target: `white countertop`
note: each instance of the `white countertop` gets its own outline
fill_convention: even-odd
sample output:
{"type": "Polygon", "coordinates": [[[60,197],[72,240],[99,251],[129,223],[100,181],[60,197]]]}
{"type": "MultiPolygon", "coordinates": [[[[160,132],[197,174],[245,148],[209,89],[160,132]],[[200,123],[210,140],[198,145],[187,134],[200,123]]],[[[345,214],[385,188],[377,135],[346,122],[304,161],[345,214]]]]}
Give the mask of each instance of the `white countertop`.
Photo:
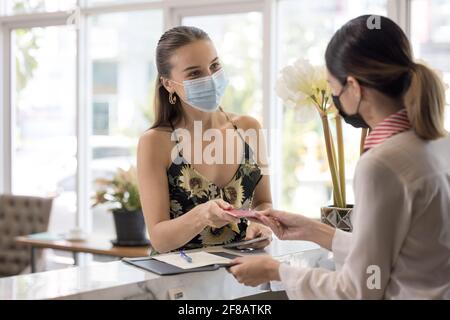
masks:
{"type": "MultiPolygon", "coordinates": [[[[169,299],[169,289],[182,289],[185,299],[234,299],[249,296],[269,290],[281,290],[282,288],[276,283],[255,288],[240,285],[224,268],[214,271],[188,273],[170,276],[161,276],[124,263],[119,261],[80,267],[76,267],[4,278],[0,278],[0,300],[49,299],[169,299]]],[[[279,241],[275,239],[271,245],[263,252],[251,254],[269,254],[283,261],[288,261],[293,265],[316,266],[319,261],[324,261],[329,253],[325,250],[310,242],[296,241],[279,241]]],[[[236,251],[225,250],[219,247],[215,247],[206,251],[225,251],[236,254],[236,251]]]]}

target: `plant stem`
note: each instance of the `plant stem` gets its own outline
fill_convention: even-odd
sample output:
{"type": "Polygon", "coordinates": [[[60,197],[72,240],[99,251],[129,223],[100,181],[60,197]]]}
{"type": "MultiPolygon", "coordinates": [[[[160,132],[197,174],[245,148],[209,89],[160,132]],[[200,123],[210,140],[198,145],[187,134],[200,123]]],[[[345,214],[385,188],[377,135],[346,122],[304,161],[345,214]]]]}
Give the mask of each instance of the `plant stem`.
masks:
{"type": "MultiPolygon", "coordinates": [[[[336,155],[335,150],[334,140],[329,126],[328,127],[328,133],[331,144],[332,157],[334,165],[334,167],[338,176],[339,176],[338,168],[337,159],[336,155]]],[[[325,117],[327,113],[327,105],[325,101],[324,92],[322,92],[322,100],[324,103],[322,107],[322,108],[324,111],[325,117]]],[[[336,197],[336,192],[332,192],[334,193],[333,198],[335,206],[337,206],[338,200],[337,195],[336,197]]],[[[341,191],[342,191],[340,187],[339,188],[339,193],[341,194],[341,198],[342,200],[342,195],[341,191]]],[[[339,178],[339,182],[340,184],[340,180],[339,178]]]]}
{"type": "Polygon", "coordinates": [[[311,98],[314,102],[313,104],[315,108],[316,108],[320,115],[322,117],[324,113],[321,107],[315,100],[316,99],[311,98]]]}
{"type": "Polygon", "coordinates": [[[345,162],[344,145],[343,138],[342,119],[340,115],[337,115],[335,119],[336,119],[337,146],[338,154],[338,163],[339,173],[338,171],[339,176],[341,196],[344,205],[344,209],[346,206],[346,192],[345,169],[345,162]]]}
{"type": "Polygon", "coordinates": [[[334,152],[332,144],[332,140],[331,133],[329,128],[328,117],[325,115],[321,117],[323,126],[323,129],[326,147],[327,156],[329,164],[332,179],[333,189],[333,193],[335,201],[334,205],[340,207],[343,205],[339,186],[339,182],[336,170],[336,162],[334,158],[334,152]]]}
{"type": "MultiPolygon", "coordinates": [[[[331,144],[332,157],[334,165],[334,167],[339,178],[338,166],[337,162],[337,158],[335,150],[334,138],[333,138],[330,127],[328,126],[329,135],[331,144]]],[[[334,198],[335,203],[337,203],[338,202],[336,196],[334,198]]],[[[340,185],[339,188],[339,193],[341,194],[341,192],[340,185]]],[[[340,184],[340,179],[338,179],[339,184],[340,184]]],[[[341,199],[342,199],[342,195],[341,195],[341,199]]]]}

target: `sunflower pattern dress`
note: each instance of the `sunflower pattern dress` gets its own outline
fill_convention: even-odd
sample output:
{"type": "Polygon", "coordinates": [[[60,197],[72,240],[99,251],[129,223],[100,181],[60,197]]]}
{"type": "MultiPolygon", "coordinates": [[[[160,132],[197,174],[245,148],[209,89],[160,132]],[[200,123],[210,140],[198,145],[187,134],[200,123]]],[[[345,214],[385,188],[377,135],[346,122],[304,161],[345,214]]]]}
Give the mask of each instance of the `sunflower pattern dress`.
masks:
{"type": "MultiPolygon", "coordinates": [[[[244,152],[241,163],[232,179],[223,187],[219,187],[205,177],[200,173],[189,163],[184,158],[179,148],[178,157],[172,163],[167,172],[170,201],[170,218],[173,219],[178,217],[189,211],[198,205],[214,199],[222,199],[231,204],[234,208],[247,210],[251,208],[255,189],[262,176],[261,171],[254,158],[253,151],[237,130],[237,127],[232,123],[234,128],[240,137],[244,144],[244,152]]],[[[241,218],[239,223],[232,223],[220,228],[207,227],[184,246],[180,248],[185,250],[217,245],[221,245],[245,239],[248,220],[241,218]]],[[[175,143],[179,144],[178,137],[175,143]]]]}

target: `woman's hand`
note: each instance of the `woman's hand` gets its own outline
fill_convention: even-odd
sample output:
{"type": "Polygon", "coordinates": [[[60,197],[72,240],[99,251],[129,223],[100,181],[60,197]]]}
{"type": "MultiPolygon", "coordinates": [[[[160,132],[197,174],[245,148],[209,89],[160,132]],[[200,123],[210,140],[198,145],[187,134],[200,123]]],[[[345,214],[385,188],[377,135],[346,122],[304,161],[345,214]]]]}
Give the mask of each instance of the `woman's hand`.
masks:
{"type": "Polygon", "coordinates": [[[257,242],[239,247],[241,249],[249,248],[256,249],[262,249],[266,247],[271,244],[272,238],[272,231],[267,227],[259,223],[252,222],[247,228],[245,240],[249,240],[261,237],[268,237],[269,239],[257,242]]]}
{"type": "Polygon", "coordinates": [[[244,284],[248,286],[257,286],[263,283],[267,283],[271,281],[280,281],[279,272],[280,262],[276,260],[269,256],[247,256],[245,257],[241,257],[234,259],[231,263],[236,265],[226,269],[236,278],[236,280],[240,283],[244,284]]]}
{"type": "Polygon", "coordinates": [[[239,219],[236,218],[229,214],[228,214],[226,210],[233,209],[232,205],[221,199],[214,199],[202,204],[197,207],[200,211],[202,216],[202,220],[205,225],[215,228],[220,228],[228,224],[233,222],[238,223],[239,219]]]}
{"type": "Polygon", "coordinates": [[[314,221],[299,214],[288,213],[288,212],[271,209],[267,209],[267,210],[256,212],[256,216],[260,219],[259,220],[270,228],[280,240],[305,240],[309,239],[311,229],[314,221]]]}
{"type": "Polygon", "coordinates": [[[272,209],[267,209],[267,210],[256,212],[256,215],[261,222],[271,228],[277,237],[281,240],[299,240],[312,241],[329,250],[331,250],[332,242],[335,232],[335,228],[332,227],[320,222],[299,214],[285,212],[272,209]]]}

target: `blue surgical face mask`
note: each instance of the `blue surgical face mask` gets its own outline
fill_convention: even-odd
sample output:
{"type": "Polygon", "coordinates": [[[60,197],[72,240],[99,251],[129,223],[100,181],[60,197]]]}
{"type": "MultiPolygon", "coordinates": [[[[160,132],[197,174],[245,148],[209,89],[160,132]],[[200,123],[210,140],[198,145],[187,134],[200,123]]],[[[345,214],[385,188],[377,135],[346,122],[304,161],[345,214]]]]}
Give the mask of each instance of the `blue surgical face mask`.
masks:
{"type": "Polygon", "coordinates": [[[223,68],[213,74],[213,75],[197,79],[183,81],[183,84],[173,81],[184,86],[186,98],[186,102],[193,107],[204,112],[213,112],[217,110],[229,82],[224,73],[223,68]]]}

